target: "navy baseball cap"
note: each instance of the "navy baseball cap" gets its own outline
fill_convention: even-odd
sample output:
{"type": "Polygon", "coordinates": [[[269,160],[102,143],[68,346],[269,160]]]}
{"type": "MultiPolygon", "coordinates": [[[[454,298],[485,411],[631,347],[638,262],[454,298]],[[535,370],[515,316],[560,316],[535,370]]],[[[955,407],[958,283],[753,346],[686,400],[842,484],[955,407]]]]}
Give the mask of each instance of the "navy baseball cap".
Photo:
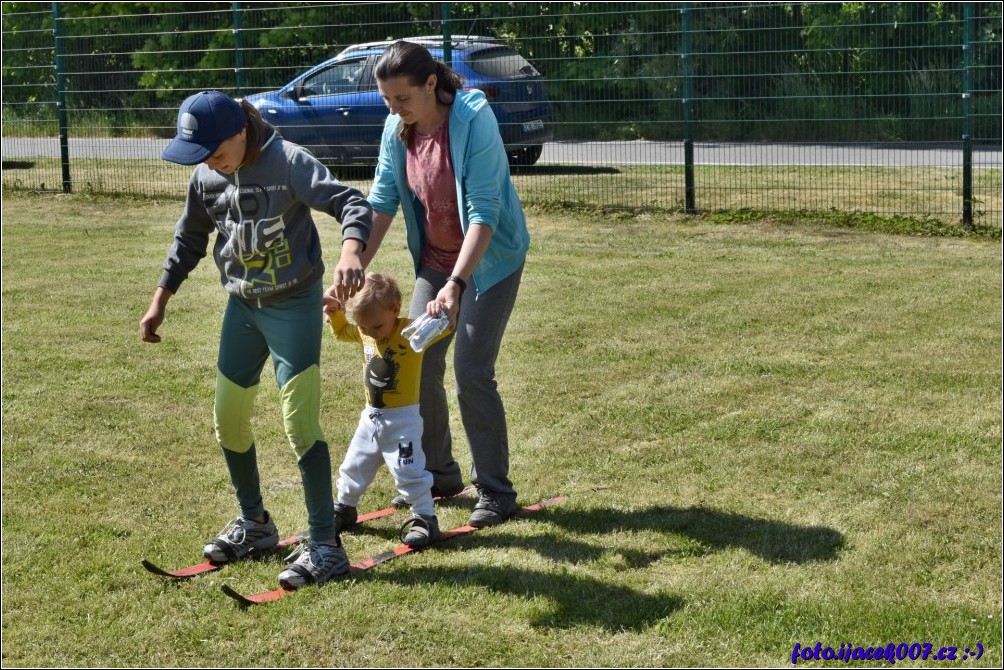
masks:
{"type": "Polygon", "coordinates": [[[245,113],[238,102],[229,96],[218,91],[202,91],[187,98],[179,109],[177,120],[177,135],[163,152],[162,159],[183,165],[193,165],[203,162],[215,152],[222,142],[245,128],[247,121],[245,113]]]}

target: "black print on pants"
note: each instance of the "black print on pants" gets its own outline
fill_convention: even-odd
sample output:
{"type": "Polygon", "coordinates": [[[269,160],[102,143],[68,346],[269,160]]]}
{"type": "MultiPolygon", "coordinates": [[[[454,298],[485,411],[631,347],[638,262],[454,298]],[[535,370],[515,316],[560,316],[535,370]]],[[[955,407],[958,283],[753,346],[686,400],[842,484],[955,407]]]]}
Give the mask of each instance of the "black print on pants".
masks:
{"type": "Polygon", "coordinates": [[[401,466],[410,465],[414,463],[413,452],[413,443],[409,442],[406,446],[404,443],[399,443],[398,448],[399,452],[398,465],[401,466]]]}

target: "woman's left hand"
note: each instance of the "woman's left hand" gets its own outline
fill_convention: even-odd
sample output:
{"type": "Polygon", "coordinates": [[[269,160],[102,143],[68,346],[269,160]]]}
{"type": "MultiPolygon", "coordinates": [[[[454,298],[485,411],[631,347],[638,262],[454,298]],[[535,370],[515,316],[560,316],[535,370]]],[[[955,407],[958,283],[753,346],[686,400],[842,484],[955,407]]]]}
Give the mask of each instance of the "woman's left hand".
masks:
{"type": "Polygon", "coordinates": [[[442,312],[446,312],[451,327],[456,328],[459,312],[461,300],[461,288],[454,282],[448,281],[438,293],[435,299],[427,304],[427,314],[432,317],[436,317],[442,312]]]}

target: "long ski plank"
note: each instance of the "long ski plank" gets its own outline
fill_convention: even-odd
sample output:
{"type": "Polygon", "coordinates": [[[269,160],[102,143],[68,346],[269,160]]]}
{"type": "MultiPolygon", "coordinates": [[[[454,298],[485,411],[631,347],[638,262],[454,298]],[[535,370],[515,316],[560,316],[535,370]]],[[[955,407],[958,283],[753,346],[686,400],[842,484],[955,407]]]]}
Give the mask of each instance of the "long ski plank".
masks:
{"type": "MultiPolygon", "coordinates": [[[[224,594],[244,606],[261,604],[278,600],[297,591],[293,589],[280,588],[249,595],[241,594],[227,584],[223,584],[221,588],[224,594]]],[[[420,551],[407,545],[402,544],[374,556],[350,565],[350,575],[358,574],[399,557],[420,551]]],[[[564,496],[557,496],[522,508],[515,513],[514,518],[523,518],[545,509],[563,503],[568,499],[564,496]]],[[[467,525],[462,525],[441,533],[435,544],[439,544],[445,541],[456,537],[473,533],[480,529],[467,525]]]]}
{"type": "MultiPolygon", "coordinates": [[[[195,576],[219,570],[227,564],[210,561],[205,561],[178,569],[170,570],[162,568],[147,559],[143,558],[141,562],[144,568],[153,574],[174,579],[188,579],[195,576]]],[[[393,514],[399,509],[393,506],[361,515],[357,518],[357,524],[382,518],[393,514]]],[[[305,531],[282,539],[273,549],[281,550],[297,544],[309,536],[305,531]]]]}
{"type": "MultiPolygon", "coordinates": [[[[170,570],[162,568],[147,559],[143,558],[141,562],[144,568],[153,574],[178,580],[187,579],[203,574],[218,571],[228,563],[219,563],[208,560],[178,569],[170,570]]],[[[306,533],[299,533],[281,539],[275,546],[267,551],[281,550],[299,543],[308,537],[306,533]]]]}

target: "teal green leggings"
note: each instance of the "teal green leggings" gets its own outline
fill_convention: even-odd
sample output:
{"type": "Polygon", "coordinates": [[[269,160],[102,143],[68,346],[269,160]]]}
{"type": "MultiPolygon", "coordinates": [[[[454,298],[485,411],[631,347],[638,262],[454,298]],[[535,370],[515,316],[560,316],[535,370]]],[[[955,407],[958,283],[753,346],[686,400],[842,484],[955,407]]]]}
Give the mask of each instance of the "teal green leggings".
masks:
{"type": "Polygon", "coordinates": [[[268,357],[272,357],[277,383],[280,390],[283,420],[287,438],[297,457],[302,480],[311,538],[316,541],[334,538],[331,468],[329,449],[319,425],[320,395],[319,361],[323,322],[321,281],[279,303],[262,307],[231,297],[225,310],[219,348],[214,419],[217,440],[222,448],[242,517],[253,518],[264,513],[251,418],[261,373],[268,357]]]}

